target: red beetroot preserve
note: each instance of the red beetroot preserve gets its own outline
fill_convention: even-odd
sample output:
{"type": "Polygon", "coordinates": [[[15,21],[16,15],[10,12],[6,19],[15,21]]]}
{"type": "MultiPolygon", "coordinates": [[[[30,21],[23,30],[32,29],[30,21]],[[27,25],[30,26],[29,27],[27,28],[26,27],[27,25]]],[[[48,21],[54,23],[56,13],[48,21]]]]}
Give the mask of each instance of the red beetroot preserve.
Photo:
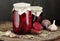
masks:
{"type": "Polygon", "coordinates": [[[28,17],[29,23],[27,25],[26,20],[26,14],[25,13],[20,16],[20,22],[22,26],[22,29],[23,33],[27,33],[30,32],[30,31],[32,27],[32,16],[31,11],[28,11],[28,17]]]}
{"type": "Polygon", "coordinates": [[[29,33],[32,27],[32,14],[30,8],[29,9],[30,4],[24,3],[20,3],[22,4],[18,3],[13,6],[15,6],[13,11],[11,12],[13,12],[12,15],[12,20],[13,30],[14,32],[19,34],[22,33],[29,33]],[[19,4],[19,5],[18,6],[18,4],[19,4]],[[16,6],[17,6],[17,7],[16,8],[16,6]]]}

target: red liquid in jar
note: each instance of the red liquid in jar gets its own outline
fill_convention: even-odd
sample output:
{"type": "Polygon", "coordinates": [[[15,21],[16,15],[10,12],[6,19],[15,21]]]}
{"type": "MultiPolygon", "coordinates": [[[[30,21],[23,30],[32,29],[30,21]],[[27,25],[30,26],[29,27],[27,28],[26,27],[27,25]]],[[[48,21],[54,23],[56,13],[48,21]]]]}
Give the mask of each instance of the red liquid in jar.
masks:
{"type": "Polygon", "coordinates": [[[29,33],[32,27],[32,15],[30,10],[28,13],[28,17],[29,23],[27,25],[26,20],[26,14],[25,13],[20,16],[21,17],[21,21],[22,25],[23,33],[26,32],[24,33],[29,33]]]}
{"type": "MultiPolygon", "coordinates": [[[[15,17],[16,12],[17,12],[19,11],[14,10],[12,15],[12,19],[13,31],[16,33],[29,33],[32,27],[32,16],[31,11],[28,12],[28,16],[29,22],[27,25],[26,21],[26,14],[24,13],[21,15],[19,15],[19,24],[17,28],[15,25],[15,19],[16,15],[15,17]]],[[[19,13],[17,13],[17,14],[18,14],[19,13]]]]}

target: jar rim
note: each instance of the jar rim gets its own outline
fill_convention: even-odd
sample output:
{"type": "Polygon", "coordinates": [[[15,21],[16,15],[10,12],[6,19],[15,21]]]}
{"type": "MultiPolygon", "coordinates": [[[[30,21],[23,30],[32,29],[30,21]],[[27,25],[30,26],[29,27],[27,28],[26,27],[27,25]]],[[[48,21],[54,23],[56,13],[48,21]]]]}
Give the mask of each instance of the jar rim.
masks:
{"type": "Polygon", "coordinates": [[[39,11],[43,9],[42,7],[38,6],[31,6],[31,9],[34,10],[38,10],[39,11]]]}
{"type": "Polygon", "coordinates": [[[28,3],[21,2],[19,3],[14,3],[13,6],[16,7],[28,7],[32,4],[28,3]]]}

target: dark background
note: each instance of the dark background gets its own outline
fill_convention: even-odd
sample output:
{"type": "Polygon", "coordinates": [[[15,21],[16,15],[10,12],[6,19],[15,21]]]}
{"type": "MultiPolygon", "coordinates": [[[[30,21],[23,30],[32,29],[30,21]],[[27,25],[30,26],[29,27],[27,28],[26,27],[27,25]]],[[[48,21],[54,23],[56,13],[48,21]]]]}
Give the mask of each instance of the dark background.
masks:
{"type": "Polygon", "coordinates": [[[19,2],[24,2],[31,3],[33,5],[42,6],[43,8],[43,18],[46,19],[55,20],[53,19],[58,20],[60,20],[60,0],[0,0],[0,21],[7,21],[11,20],[11,11],[13,7],[13,4],[19,2]]]}

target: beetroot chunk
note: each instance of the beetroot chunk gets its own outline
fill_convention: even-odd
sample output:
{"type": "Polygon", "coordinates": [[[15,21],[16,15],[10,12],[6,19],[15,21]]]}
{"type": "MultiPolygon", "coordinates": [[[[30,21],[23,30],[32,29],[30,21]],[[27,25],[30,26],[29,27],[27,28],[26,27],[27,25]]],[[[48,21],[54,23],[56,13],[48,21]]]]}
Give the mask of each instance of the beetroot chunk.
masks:
{"type": "Polygon", "coordinates": [[[43,28],[41,24],[39,22],[35,22],[33,25],[34,29],[39,30],[41,30],[43,28]]]}
{"type": "Polygon", "coordinates": [[[31,32],[34,33],[40,33],[43,27],[42,26],[39,22],[34,22],[33,25],[33,29],[31,29],[31,32]]]}

